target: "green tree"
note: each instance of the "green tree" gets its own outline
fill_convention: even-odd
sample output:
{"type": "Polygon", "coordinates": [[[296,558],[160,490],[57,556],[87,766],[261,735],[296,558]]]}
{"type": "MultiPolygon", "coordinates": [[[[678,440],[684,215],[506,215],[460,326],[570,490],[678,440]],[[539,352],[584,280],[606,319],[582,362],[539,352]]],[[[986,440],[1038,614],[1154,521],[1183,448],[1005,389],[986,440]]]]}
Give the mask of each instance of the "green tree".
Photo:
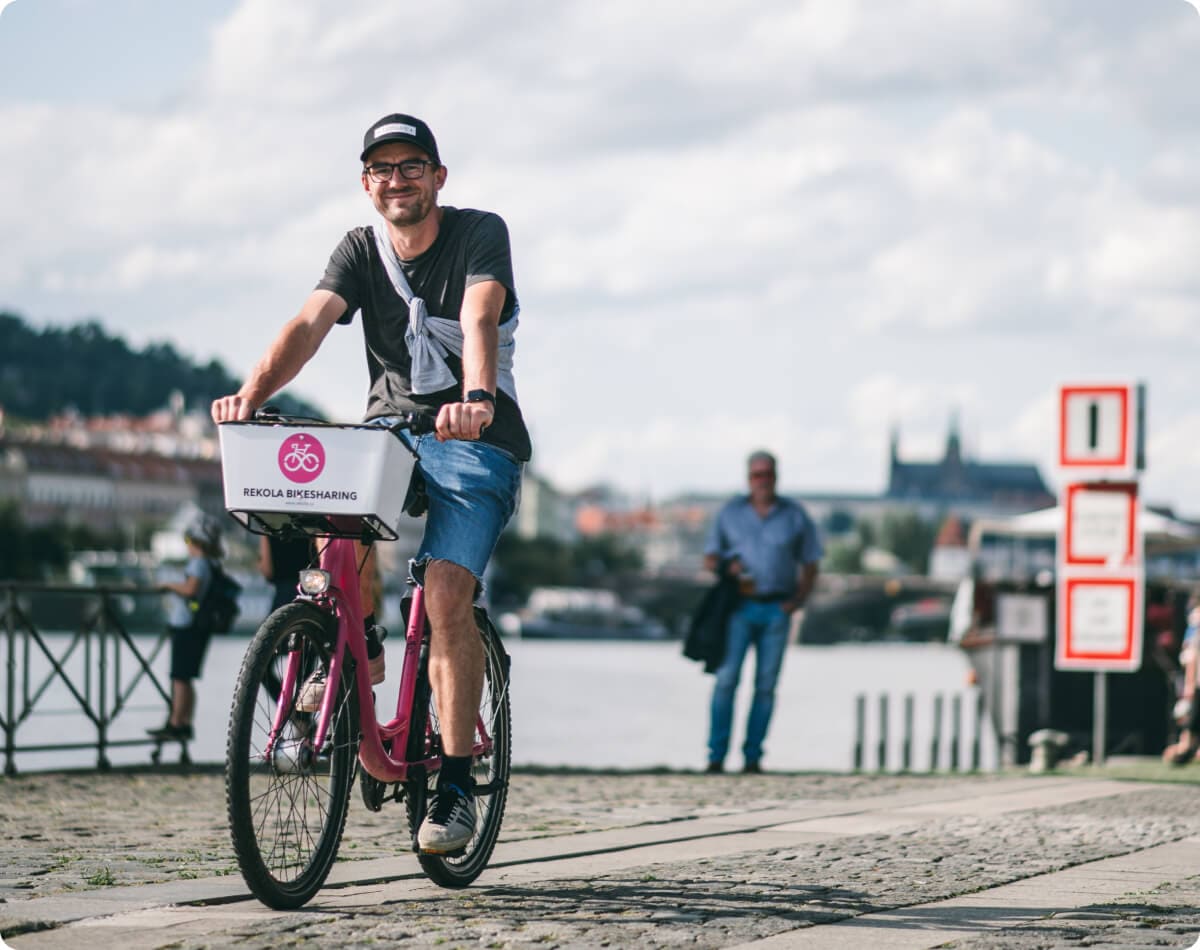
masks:
{"type": "Polygon", "coordinates": [[[640,551],[618,536],[610,534],[584,538],[575,543],[571,552],[574,571],[578,580],[603,578],[629,571],[638,571],[643,567],[644,560],[640,551]]]}
{"type": "Polygon", "coordinates": [[[65,568],[68,555],[66,543],[61,533],[48,526],[30,529],[26,524],[16,503],[6,502],[0,506],[0,537],[4,537],[4,543],[0,547],[0,580],[40,580],[55,572],[65,568]]]}
{"type": "Polygon", "coordinates": [[[856,574],[862,572],[862,556],[863,546],[856,535],[832,541],[826,546],[825,556],[823,560],[822,569],[823,573],[840,574],[856,574]]]}
{"type": "Polygon", "coordinates": [[[71,557],[76,552],[86,550],[117,550],[123,547],[120,534],[99,532],[82,525],[68,525],[58,522],[33,526],[27,525],[16,502],[0,502],[0,535],[5,541],[0,547],[0,580],[44,580],[64,573],[71,557]]]}
{"type": "Polygon", "coordinates": [[[525,602],[533,588],[540,586],[565,586],[574,583],[574,570],[566,545],[549,538],[523,539],[510,532],[500,536],[493,558],[492,597],[496,604],[520,604],[525,602]]]}
{"type": "Polygon", "coordinates": [[[937,530],[936,524],[923,521],[915,512],[887,513],[880,526],[878,544],[895,555],[916,573],[926,573],[937,530]]]}
{"type": "Polygon", "coordinates": [[[534,587],[547,586],[603,587],[613,585],[621,574],[641,569],[643,561],[640,552],[617,536],[602,536],[582,539],[570,545],[548,538],[523,539],[510,532],[501,536],[493,558],[494,574],[491,583],[493,599],[497,604],[524,604],[534,587]]]}

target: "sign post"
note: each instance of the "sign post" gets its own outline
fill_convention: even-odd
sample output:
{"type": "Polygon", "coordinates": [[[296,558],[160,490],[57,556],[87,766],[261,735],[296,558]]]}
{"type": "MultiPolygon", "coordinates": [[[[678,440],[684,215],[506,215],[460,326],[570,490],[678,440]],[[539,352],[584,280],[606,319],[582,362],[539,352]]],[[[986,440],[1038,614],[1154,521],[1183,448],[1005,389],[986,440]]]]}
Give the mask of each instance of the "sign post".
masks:
{"type": "Polygon", "coordinates": [[[1093,762],[1103,765],[1106,742],[1107,673],[1134,672],[1141,668],[1145,590],[1142,530],[1139,517],[1138,475],[1144,468],[1144,387],[1136,383],[1062,385],[1059,390],[1058,466],[1069,480],[1063,494],[1064,513],[1058,537],[1056,669],[1094,672],[1093,762]]]}

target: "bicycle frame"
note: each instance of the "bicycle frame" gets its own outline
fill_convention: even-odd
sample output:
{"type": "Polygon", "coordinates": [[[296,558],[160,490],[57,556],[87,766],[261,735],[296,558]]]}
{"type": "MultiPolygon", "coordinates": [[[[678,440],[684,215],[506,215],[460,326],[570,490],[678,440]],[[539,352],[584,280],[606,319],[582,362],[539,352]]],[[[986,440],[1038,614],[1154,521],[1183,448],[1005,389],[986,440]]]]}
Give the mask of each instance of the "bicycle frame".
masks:
{"type": "MultiPolygon", "coordinates": [[[[338,628],[337,639],[330,662],[325,693],[318,713],[311,748],[317,752],[324,747],[339,691],[332,685],[340,683],[348,652],[354,664],[354,687],[358,693],[361,734],[358,759],[367,773],[383,783],[406,782],[415,767],[427,773],[441,769],[441,756],[436,754],[410,762],[405,756],[411,725],[410,717],[416,692],[420,653],[426,625],[423,587],[416,584],[407,624],[396,716],[386,724],[377,721],[359,594],[359,577],[354,540],[343,538],[329,538],[320,555],[321,568],[331,574],[331,588],[316,601],[317,605],[336,614],[338,628]],[[389,742],[400,754],[390,753],[384,744],[389,742]]],[[[282,696],[294,696],[303,660],[298,650],[290,652],[283,679],[282,696]]],[[[289,702],[277,704],[272,730],[264,754],[268,761],[292,711],[289,702]]],[[[477,737],[471,753],[477,756],[490,754],[493,742],[486,723],[477,715],[477,737]]]]}

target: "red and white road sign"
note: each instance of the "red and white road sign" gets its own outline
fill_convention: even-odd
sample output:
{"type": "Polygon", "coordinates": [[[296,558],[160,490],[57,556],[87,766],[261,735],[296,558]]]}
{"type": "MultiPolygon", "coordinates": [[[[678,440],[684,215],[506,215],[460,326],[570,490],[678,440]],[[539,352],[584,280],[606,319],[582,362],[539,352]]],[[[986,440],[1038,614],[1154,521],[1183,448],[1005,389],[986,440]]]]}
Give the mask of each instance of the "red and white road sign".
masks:
{"type": "Polygon", "coordinates": [[[1140,402],[1140,387],[1135,383],[1071,384],[1059,386],[1059,441],[1058,464],[1061,469],[1080,478],[1129,480],[1135,476],[1141,461],[1138,457],[1140,402]]]}
{"type": "Polygon", "coordinates": [[[1120,483],[1079,483],[1067,485],[1064,492],[1065,513],[1059,547],[1060,569],[1084,566],[1120,568],[1130,568],[1141,564],[1143,544],[1139,520],[1138,486],[1136,482],[1120,483]]]}
{"type": "Polygon", "coordinates": [[[1142,656],[1144,583],[1139,570],[1122,573],[1107,571],[1100,573],[1074,573],[1058,579],[1058,628],[1055,663],[1056,669],[1101,672],[1134,672],[1141,668],[1142,656]]]}
{"type": "Polygon", "coordinates": [[[1055,664],[1057,669],[1099,672],[1131,672],[1139,670],[1142,660],[1144,588],[1143,542],[1139,516],[1137,477],[1144,464],[1143,440],[1144,388],[1138,383],[1060,385],[1058,463],[1068,482],[1063,495],[1063,517],[1057,540],[1057,604],[1055,664]]]}

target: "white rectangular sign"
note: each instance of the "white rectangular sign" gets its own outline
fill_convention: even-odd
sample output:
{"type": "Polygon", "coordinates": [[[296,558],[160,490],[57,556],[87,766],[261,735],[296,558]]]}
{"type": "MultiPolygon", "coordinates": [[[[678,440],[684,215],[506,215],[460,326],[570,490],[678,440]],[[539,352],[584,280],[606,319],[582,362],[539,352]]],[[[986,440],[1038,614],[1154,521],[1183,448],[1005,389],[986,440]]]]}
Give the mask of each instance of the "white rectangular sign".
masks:
{"type": "Polygon", "coordinates": [[[1143,544],[1138,514],[1139,504],[1136,483],[1087,483],[1067,485],[1065,489],[1065,515],[1059,549],[1061,563],[1068,567],[1087,565],[1117,568],[1135,567],[1141,563],[1143,544]]]}
{"type": "Polygon", "coordinates": [[[1126,480],[1134,477],[1141,464],[1139,456],[1142,391],[1136,383],[1115,383],[1111,384],[1071,384],[1059,386],[1059,467],[1081,478],[1126,480]]]}
{"type": "Polygon", "coordinates": [[[1074,573],[1058,578],[1058,624],[1055,666],[1061,670],[1132,672],[1140,669],[1142,657],[1144,583],[1139,572],[1108,572],[1092,574],[1074,573]]]}
{"type": "Polygon", "coordinates": [[[1041,643],[1047,641],[1049,622],[1049,597],[1034,594],[998,593],[996,597],[995,616],[996,635],[999,640],[1041,643]]]}

